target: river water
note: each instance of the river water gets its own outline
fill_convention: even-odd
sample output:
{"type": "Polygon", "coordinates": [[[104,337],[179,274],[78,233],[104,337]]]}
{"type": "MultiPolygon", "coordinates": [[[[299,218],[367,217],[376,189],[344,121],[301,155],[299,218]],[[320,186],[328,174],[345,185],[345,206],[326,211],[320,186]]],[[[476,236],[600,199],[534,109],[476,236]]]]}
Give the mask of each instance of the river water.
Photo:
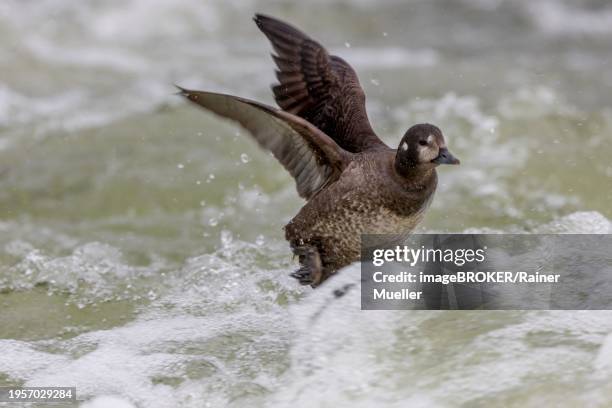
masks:
{"type": "Polygon", "coordinates": [[[257,11],[291,20],[351,63],[360,75],[373,125],[384,140],[395,147],[406,128],[423,120],[437,124],[463,165],[440,169],[440,187],[420,232],[537,232],[612,233],[612,8],[607,1],[335,1],[111,0],[2,0],[0,6],[0,385],[75,386],[84,406],[95,407],[343,406],[478,407],[603,407],[612,405],[612,312],[510,311],[502,312],[360,311],[358,290],[334,300],[332,289],[359,280],[359,265],[350,266],[318,291],[298,287],[287,274],[296,267],[280,229],[302,205],[290,177],[240,129],[186,104],[175,95],[172,84],[238,94],[270,103],[273,72],[269,45],[250,19],[257,11]]]}

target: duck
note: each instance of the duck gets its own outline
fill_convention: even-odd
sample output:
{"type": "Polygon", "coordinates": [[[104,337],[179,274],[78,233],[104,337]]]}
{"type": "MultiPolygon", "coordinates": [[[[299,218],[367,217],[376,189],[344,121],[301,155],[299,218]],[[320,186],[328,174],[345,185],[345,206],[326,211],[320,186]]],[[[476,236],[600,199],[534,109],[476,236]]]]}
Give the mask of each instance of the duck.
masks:
{"type": "Polygon", "coordinates": [[[259,145],[274,156],[295,180],[297,193],[307,201],[284,228],[285,236],[294,255],[298,258],[299,268],[290,274],[302,284],[316,288],[344,267],[360,259],[362,234],[388,234],[395,237],[409,235],[422,220],[433,198],[438,182],[436,168],[440,165],[456,165],[460,162],[448,149],[443,133],[437,126],[427,123],[415,124],[406,131],[395,150],[384,143],[373,130],[366,111],[365,94],[354,69],[343,59],[330,53],[318,42],[292,25],[270,16],[256,14],[253,21],[271,43],[278,82],[271,87],[278,108],[238,96],[178,87],[180,95],[200,107],[221,117],[234,121],[248,131],[259,145]]]}

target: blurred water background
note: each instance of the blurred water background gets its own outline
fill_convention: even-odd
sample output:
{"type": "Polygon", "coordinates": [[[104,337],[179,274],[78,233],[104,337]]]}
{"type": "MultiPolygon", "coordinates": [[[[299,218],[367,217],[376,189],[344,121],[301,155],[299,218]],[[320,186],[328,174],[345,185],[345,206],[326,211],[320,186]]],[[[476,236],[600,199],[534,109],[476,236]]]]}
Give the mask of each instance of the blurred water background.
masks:
{"type": "Polygon", "coordinates": [[[359,73],[375,130],[394,147],[409,125],[427,120],[440,126],[462,166],[440,169],[440,186],[421,232],[612,232],[612,7],[608,1],[528,0],[387,1],[123,0],[2,0],[0,8],[0,385],[77,386],[80,399],[115,396],[95,406],[117,406],[119,400],[138,407],[311,406],[481,407],[610,406],[612,398],[612,312],[361,312],[358,290],[334,301],[331,290],[360,276],[355,264],[320,290],[300,289],[287,274],[295,268],[281,229],[302,204],[290,177],[240,129],[183,103],[174,93],[172,84],[233,93],[273,104],[269,84],[274,81],[269,45],[251,21],[254,12],[264,12],[293,22],[351,63],[359,73]]]}

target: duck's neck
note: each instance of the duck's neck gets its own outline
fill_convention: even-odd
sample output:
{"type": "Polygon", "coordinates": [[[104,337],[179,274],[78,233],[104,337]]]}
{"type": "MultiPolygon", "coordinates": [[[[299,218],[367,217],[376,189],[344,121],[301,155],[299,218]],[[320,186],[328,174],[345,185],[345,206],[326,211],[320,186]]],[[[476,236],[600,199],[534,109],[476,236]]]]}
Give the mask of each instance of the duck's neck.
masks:
{"type": "Polygon", "coordinates": [[[410,167],[408,166],[394,166],[394,172],[401,183],[406,186],[407,189],[412,190],[422,190],[430,188],[433,184],[434,189],[437,182],[437,176],[435,167],[423,168],[419,166],[410,167]]]}

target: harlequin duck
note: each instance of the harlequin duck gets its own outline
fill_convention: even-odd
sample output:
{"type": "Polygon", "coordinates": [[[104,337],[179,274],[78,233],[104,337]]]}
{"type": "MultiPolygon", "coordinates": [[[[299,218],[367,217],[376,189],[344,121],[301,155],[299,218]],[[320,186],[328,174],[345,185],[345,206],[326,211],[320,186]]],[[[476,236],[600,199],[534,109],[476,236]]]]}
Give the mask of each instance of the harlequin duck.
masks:
{"type": "Polygon", "coordinates": [[[324,47],[297,29],[279,20],[258,14],[253,20],[270,41],[276,53],[273,57],[278,69],[276,73],[279,83],[272,88],[279,109],[236,96],[178,88],[181,94],[191,101],[218,115],[234,120],[244,127],[264,149],[270,150],[296,181],[298,194],[308,201],[285,227],[285,235],[300,263],[300,268],[292,274],[302,284],[316,287],[341,268],[359,259],[361,233],[408,234],[421,221],[437,186],[436,167],[441,164],[459,164],[459,160],[452,155],[439,128],[430,124],[417,124],[407,130],[396,149],[392,149],[379,139],[370,125],[365,108],[365,95],[354,70],[344,60],[328,53],[324,47]]]}

